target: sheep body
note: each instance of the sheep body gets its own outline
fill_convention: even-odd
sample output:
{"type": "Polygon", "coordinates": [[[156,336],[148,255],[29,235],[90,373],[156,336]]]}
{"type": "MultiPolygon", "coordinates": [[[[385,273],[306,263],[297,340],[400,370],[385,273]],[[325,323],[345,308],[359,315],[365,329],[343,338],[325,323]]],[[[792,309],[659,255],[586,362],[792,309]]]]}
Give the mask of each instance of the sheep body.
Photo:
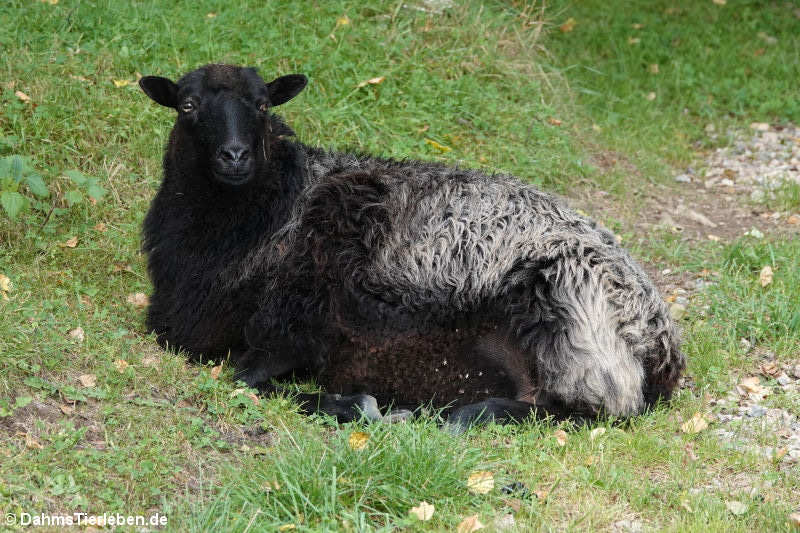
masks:
{"type": "MultiPolygon", "coordinates": [[[[630,415],[670,395],[685,364],[676,327],[652,282],[608,231],[564,206],[559,200],[513,177],[416,161],[397,161],[318,149],[288,139],[292,131],[274,115],[268,115],[259,134],[258,172],[248,185],[232,188],[210,179],[190,135],[177,121],[165,154],[165,178],[144,223],[144,244],[154,289],[147,323],[161,342],[212,358],[230,354],[247,384],[258,385],[287,372],[310,369],[331,392],[365,391],[397,404],[469,405],[491,397],[511,398],[528,405],[558,404],[568,410],[630,415]]],[[[241,95],[254,73],[209,65],[187,82],[177,82],[182,91],[193,83],[241,95]]]]}

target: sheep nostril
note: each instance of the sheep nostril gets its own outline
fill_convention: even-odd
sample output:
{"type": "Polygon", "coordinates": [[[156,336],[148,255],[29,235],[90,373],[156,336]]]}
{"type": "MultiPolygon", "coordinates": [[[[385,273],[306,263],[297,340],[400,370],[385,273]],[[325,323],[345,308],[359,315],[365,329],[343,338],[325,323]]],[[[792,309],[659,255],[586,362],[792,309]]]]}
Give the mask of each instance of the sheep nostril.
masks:
{"type": "Polygon", "coordinates": [[[243,146],[237,145],[235,146],[228,146],[221,148],[219,158],[228,163],[244,163],[250,158],[250,150],[243,146]]]}

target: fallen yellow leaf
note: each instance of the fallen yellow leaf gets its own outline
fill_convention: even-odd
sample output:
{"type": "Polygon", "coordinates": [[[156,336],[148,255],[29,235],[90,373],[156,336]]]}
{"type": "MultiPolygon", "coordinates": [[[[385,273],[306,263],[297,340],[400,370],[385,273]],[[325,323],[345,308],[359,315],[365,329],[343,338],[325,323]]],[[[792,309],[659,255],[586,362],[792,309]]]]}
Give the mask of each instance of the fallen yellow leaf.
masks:
{"type": "Polygon", "coordinates": [[[475,471],[469,475],[467,482],[468,491],[474,494],[485,494],[491,491],[494,487],[494,482],[493,473],[489,471],[475,471]]]}
{"type": "Polygon", "coordinates": [[[118,88],[121,88],[129,85],[132,83],[130,80],[124,79],[113,79],[112,81],[114,86],[118,88]]]}
{"type": "Polygon", "coordinates": [[[756,376],[752,376],[742,380],[739,385],[745,392],[750,393],[759,393],[763,391],[763,386],[760,385],[760,379],[756,376]]]}
{"type": "Polygon", "coordinates": [[[563,33],[568,33],[573,31],[576,24],[576,20],[574,18],[570,17],[563,24],[559,26],[560,31],[563,33]]]}
{"type": "Polygon", "coordinates": [[[708,424],[700,412],[696,412],[691,419],[681,425],[681,429],[684,433],[691,434],[695,434],[700,432],[707,428],[708,424]]]}
{"type": "Polygon", "coordinates": [[[366,446],[370,437],[367,433],[363,432],[356,431],[351,433],[348,440],[348,443],[351,449],[358,451],[363,450],[366,446]]]}
{"type": "Polygon", "coordinates": [[[211,18],[215,18],[217,15],[217,13],[213,12],[209,12],[208,14],[207,12],[206,18],[211,19],[211,18]]]}
{"type": "Polygon", "coordinates": [[[660,69],[659,70],[659,65],[656,63],[652,63],[654,64],[650,64],[648,69],[650,73],[654,74],[658,74],[660,69]]]}
{"type": "Polygon", "coordinates": [[[83,342],[85,338],[84,330],[80,327],[75,327],[77,328],[72,329],[67,332],[68,336],[78,341],[79,342],[83,342]]]}
{"type": "Polygon", "coordinates": [[[457,533],[470,533],[484,528],[485,527],[480,521],[477,514],[466,517],[456,528],[457,533]]]}
{"type": "Polygon", "coordinates": [[[143,293],[139,292],[139,293],[130,294],[126,297],[126,301],[134,306],[138,308],[146,308],[149,304],[149,300],[148,296],[143,293]]]}
{"type": "Polygon", "coordinates": [[[385,76],[378,76],[380,77],[376,77],[360,82],[357,86],[357,88],[366,87],[364,86],[371,85],[376,85],[381,83],[385,80],[385,76]]]}
{"type": "Polygon", "coordinates": [[[347,15],[343,15],[336,19],[336,25],[337,27],[350,25],[351,21],[347,15]]]}
{"type": "Polygon", "coordinates": [[[123,372],[130,366],[128,362],[122,359],[116,359],[113,363],[118,372],[123,372]]]}
{"type": "Polygon", "coordinates": [[[83,374],[78,377],[79,382],[85,387],[95,387],[97,378],[95,374],[83,374]]]}
{"type": "Polygon", "coordinates": [[[223,365],[218,365],[211,368],[210,375],[212,379],[218,379],[222,371],[222,369],[223,365]]]}
{"type": "Polygon", "coordinates": [[[759,276],[760,282],[762,287],[765,287],[773,282],[773,270],[769,265],[765,265],[762,269],[759,276]]]}
{"type": "Polygon", "coordinates": [[[278,531],[286,531],[293,530],[297,529],[295,524],[288,523],[290,524],[285,524],[279,527],[278,526],[278,531]]]}
{"type": "Polygon", "coordinates": [[[566,445],[568,437],[567,433],[563,430],[559,429],[560,430],[555,431],[553,435],[557,441],[558,445],[562,447],[566,445]]]}
{"type": "Polygon", "coordinates": [[[447,152],[451,151],[451,148],[447,146],[441,144],[433,140],[426,138],[425,143],[429,144],[429,145],[443,153],[447,153],[447,152]]]}
{"type": "Polygon", "coordinates": [[[19,100],[25,103],[30,103],[31,99],[28,95],[23,92],[19,90],[16,90],[14,94],[16,95],[19,100]]]}
{"type": "Polygon", "coordinates": [[[25,433],[25,444],[28,449],[42,449],[43,447],[34,436],[29,433],[25,433]]]}
{"type": "Polygon", "coordinates": [[[12,289],[12,284],[9,278],[4,274],[0,274],[0,294],[3,300],[9,300],[8,294],[12,289]]]}
{"type": "Polygon", "coordinates": [[[594,429],[590,432],[590,440],[594,440],[605,434],[606,430],[607,429],[603,427],[599,427],[594,429]]]}
{"type": "Polygon", "coordinates": [[[435,510],[435,506],[425,501],[421,501],[418,506],[413,507],[409,510],[409,514],[414,516],[421,521],[427,521],[431,519],[433,515],[435,510]]]}

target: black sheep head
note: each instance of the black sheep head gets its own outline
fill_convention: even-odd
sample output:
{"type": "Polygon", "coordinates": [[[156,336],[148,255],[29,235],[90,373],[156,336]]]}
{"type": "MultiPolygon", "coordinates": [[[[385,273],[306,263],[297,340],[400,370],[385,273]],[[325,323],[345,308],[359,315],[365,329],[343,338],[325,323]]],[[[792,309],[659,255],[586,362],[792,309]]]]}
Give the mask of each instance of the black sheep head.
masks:
{"type": "Polygon", "coordinates": [[[145,76],[138,81],[143,91],[158,104],[175,109],[178,114],[171,142],[180,153],[184,163],[190,160],[195,162],[197,170],[219,183],[229,186],[244,185],[253,179],[266,162],[272,137],[293,132],[276,117],[269,114],[270,108],[283,104],[298,94],[306,86],[307,78],[300,74],[281,76],[266,84],[254,68],[212,64],[204,66],[185,75],[176,83],[167,78],[155,76],[145,76]]]}

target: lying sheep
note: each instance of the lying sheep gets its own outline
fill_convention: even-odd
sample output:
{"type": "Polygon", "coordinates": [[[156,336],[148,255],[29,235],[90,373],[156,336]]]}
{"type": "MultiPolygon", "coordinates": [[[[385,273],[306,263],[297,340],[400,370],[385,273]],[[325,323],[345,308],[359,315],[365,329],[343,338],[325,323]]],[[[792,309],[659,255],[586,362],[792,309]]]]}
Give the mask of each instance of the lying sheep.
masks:
{"type": "Polygon", "coordinates": [[[307,84],[304,75],[288,75],[265,83],[252,68],[208,64],[173,82],[163,77],[143,77],[139,85],[154,101],[179,112],[164,156],[164,179],[145,219],[143,234],[153,288],[147,322],[161,344],[184,349],[194,357],[220,358],[229,354],[243,382],[270,391],[272,378],[303,372],[315,375],[328,393],[298,397],[303,407],[350,419],[360,410],[370,417],[380,417],[375,396],[382,404],[451,406],[450,419],[456,423],[524,418],[530,413],[561,416],[634,415],[671,394],[685,365],[676,328],[653,283],[608,232],[549,195],[512,177],[418,161],[397,161],[317,149],[291,140],[292,130],[270,110],[296,96],[307,84]]]}

